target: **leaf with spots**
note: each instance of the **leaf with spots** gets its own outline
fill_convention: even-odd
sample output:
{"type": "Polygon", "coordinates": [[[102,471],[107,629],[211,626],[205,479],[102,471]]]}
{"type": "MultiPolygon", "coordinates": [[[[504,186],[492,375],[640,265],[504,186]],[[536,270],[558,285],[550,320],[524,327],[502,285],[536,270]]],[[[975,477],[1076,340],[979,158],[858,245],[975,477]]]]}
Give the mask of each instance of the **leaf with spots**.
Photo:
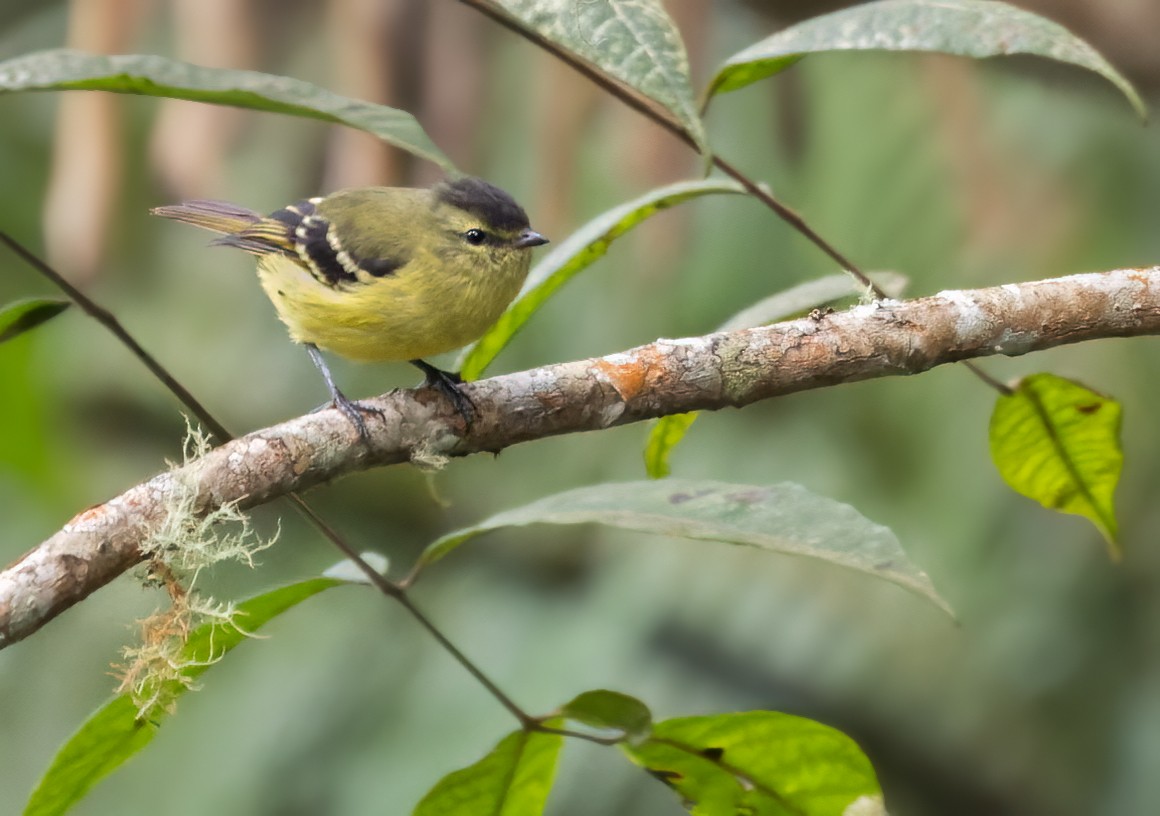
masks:
{"type": "MultiPolygon", "coordinates": [[[[655,723],[651,736],[641,744],[620,744],[622,751],[693,805],[693,814],[754,814],[758,816],[842,816],[854,804],[881,802],[881,791],[870,760],[852,739],[836,729],[802,717],[771,711],[750,712],[676,718],[655,723]]],[[[884,813],[880,808],[869,812],[884,813]]]]}
{"type": "Polygon", "coordinates": [[[1122,410],[1120,404],[1075,382],[1045,372],[1022,379],[1010,395],[999,397],[990,421],[990,445],[992,457],[1003,479],[1016,491],[1054,510],[1086,516],[1104,536],[1114,560],[1120,557],[1113,495],[1124,463],[1120,437],[1122,410]]]}
{"type": "Polygon", "coordinates": [[[460,361],[460,375],[466,380],[477,379],[549,297],[576,275],[605,255],[613,242],[656,213],[690,199],[712,194],[743,194],[745,189],[735,182],[712,179],[677,183],[652,190],[644,195],[604,212],[584,225],[544,257],[530,273],[521,293],[494,325],[477,341],[466,350],[460,361]]]}
{"type": "Polygon", "coordinates": [[[892,531],[868,520],[850,506],[819,496],[793,483],[759,486],[706,481],[672,479],[603,484],[566,491],[493,516],[482,523],[447,534],[434,542],[423,552],[408,581],[414,580],[418,572],[478,535],[497,529],[538,524],[573,524],[594,523],[626,530],[749,546],[775,553],[813,558],[892,582],[924,598],[950,614],[949,606],[936,592],[927,575],[907,558],[892,531]]]}

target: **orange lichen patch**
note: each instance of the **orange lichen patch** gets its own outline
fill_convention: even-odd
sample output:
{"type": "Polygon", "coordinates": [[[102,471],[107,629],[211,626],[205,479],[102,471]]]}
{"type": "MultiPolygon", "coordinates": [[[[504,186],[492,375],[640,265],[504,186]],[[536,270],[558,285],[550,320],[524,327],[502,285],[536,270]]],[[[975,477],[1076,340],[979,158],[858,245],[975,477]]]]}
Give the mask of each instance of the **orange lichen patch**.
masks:
{"type": "Polygon", "coordinates": [[[104,516],[108,509],[106,504],[98,504],[85,509],[73,517],[65,527],[72,527],[78,525],[87,524],[99,521],[104,516]]]}
{"type": "Polygon", "coordinates": [[[656,365],[660,365],[659,355],[653,350],[638,349],[633,356],[619,354],[593,361],[593,369],[599,378],[611,384],[623,400],[633,400],[647,387],[649,379],[648,372],[656,365]]]}

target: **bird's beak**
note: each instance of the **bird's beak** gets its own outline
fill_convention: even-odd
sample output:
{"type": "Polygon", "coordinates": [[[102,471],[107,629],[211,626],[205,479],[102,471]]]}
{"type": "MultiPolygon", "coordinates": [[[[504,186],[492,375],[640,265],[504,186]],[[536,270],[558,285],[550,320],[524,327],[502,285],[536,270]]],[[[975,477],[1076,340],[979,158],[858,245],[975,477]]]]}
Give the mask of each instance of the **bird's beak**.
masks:
{"type": "Polygon", "coordinates": [[[519,235],[514,242],[515,247],[521,249],[527,249],[546,244],[550,241],[540,234],[529,228],[527,228],[519,235]]]}

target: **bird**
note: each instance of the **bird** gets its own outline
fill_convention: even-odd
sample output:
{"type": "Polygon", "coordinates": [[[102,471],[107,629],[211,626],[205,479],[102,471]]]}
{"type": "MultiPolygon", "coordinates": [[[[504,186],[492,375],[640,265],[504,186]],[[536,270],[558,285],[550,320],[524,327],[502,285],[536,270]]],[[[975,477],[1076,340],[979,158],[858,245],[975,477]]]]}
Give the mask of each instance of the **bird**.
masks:
{"type": "Polygon", "coordinates": [[[478,339],[499,317],[521,289],[530,268],[531,250],[549,240],[531,228],[527,213],[507,192],[481,178],[459,177],[425,188],[389,187],[352,188],[290,204],[267,215],[223,201],[197,200],[153,208],[150,213],[219,233],[212,244],[233,247],[256,256],[259,282],[294,341],[304,346],[325,381],[333,404],[353,423],[363,440],[370,439],[362,414],[380,412],[347,398],[338,387],[320,350],[362,362],[407,361],[424,372],[426,384],[445,394],[469,428],[476,408],[462,389],[459,375],[435,367],[422,359],[456,349],[478,339]]]}

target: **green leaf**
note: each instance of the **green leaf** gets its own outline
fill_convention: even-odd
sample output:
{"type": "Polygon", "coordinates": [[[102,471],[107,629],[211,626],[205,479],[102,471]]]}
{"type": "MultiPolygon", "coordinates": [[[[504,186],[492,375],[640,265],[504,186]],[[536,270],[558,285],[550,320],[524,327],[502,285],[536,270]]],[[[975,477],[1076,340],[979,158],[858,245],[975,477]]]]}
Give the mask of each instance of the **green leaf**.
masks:
{"type": "Polygon", "coordinates": [[[544,257],[531,272],[520,295],[487,333],[467,349],[460,361],[460,375],[466,380],[477,379],[514,336],[549,297],[574,276],[606,254],[611,243],[656,213],[690,199],[710,194],[741,194],[745,189],[733,181],[711,180],[680,182],[653,190],[640,197],[602,213],[583,226],[544,257]]]}
{"type": "Polygon", "coordinates": [[[437,148],[410,114],[393,108],[339,96],[317,86],[292,78],[251,71],[201,67],[152,55],[92,55],[64,48],[31,53],[0,63],[0,92],[90,90],[180,99],[279,113],[345,125],[371,133],[388,143],[441,166],[448,172],[455,173],[454,164],[437,148]]]}
{"type": "Polygon", "coordinates": [[[622,731],[629,741],[638,742],[647,737],[651,729],[652,715],[647,706],[636,698],[618,692],[606,690],[595,690],[582,693],[561,708],[559,712],[560,716],[598,729],[612,729],[622,731]]]}
{"type": "Polygon", "coordinates": [[[669,462],[672,451],[683,438],[700,413],[695,411],[661,417],[653,424],[646,443],[644,455],[647,476],[653,479],[661,479],[670,475],[671,467],[669,462]]]}
{"type": "Polygon", "coordinates": [[[474,764],[451,773],[440,780],[420,802],[414,811],[414,816],[537,816],[542,813],[553,782],[559,753],[564,739],[559,735],[521,731],[508,734],[490,753],[474,764]]]}
{"type": "Polygon", "coordinates": [[[1119,403],[1070,380],[1044,373],[1022,379],[1011,395],[999,397],[990,420],[990,444],[992,457],[1005,482],[1018,492],[1054,510],[1081,515],[1091,520],[1105,537],[1114,560],[1120,557],[1113,495],[1124,463],[1120,437],[1122,414],[1119,403]]]}
{"type": "Polygon", "coordinates": [[[16,301],[0,308],[0,343],[14,338],[37,327],[61,313],[71,305],[71,301],[60,299],[38,298],[16,301]]]}
{"type": "Polygon", "coordinates": [[[497,0],[496,4],[504,8],[519,25],[558,45],[659,104],[672,114],[705,156],[710,153],[690,80],[688,59],[680,33],[659,0],[518,0],[497,0]]]}
{"type": "Polygon", "coordinates": [[[1144,104],[1131,84],[1092,47],[1062,26],[1030,12],[993,0],[879,0],[816,17],[781,31],[726,59],[707,89],[706,100],[716,94],[738,89],[781,71],[809,53],[845,50],[883,50],[936,52],[979,58],[1016,54],[1030,54],[1069,63],[1098,73],[1119,88],[1142,119],[1147,116],[1144,104]]]}
{"type": "Polygon", "coordinates": [[[496,515],[479,524],[447,534],[431,544],[420,557],[408,582],[420,571],[475,536],[499,528],[543,523],[556,524],[597,523],[616,528],[700,540],[708,540],[750,546],[769,551],[817,559],[893,582],[929,600],[949,614],[950,609],[933,588],[927,575],[907,559],[896,537],[888,528],[872,523],[849,506],[812,493],[797,484],[785,483],[767,487],[707,481],[671,479],[662,481],[608,483],[566,491],[496,515]]]}
{"type": "Polygon", "coordinates": [[[720,715],[678,718],[655,723],[652,736],[640,745],[621,745],[622,751],[697,806],[693,813],[716,814],[800,814],[804,816],[841,816],[845,808],[861,798],[881,796],[873,766],[855,742],[840,731],[808,719],[776,712],[761,711],[720,715]]]}
{"type": "MultiPolygon", "coordinates": [[[[148,721],[139,719],[137,707],[128,694],[116,697],[96,711],[60,749],[27,804],[23,816],[54,816],[64,813],[80,800],[90,788],[146,746],[153,738],[165,716],[165,711],[155,712],[148,721]]],[[[346,583],[338,580],[319,578],[295,583],[254,597],[237,605],[235,619],[248,633],[252,633],[278,615],[319,592],[346,583]]],[[[247,638],[236,626],[212,622],[193,631],[183,651],[183,657],[192,664],[183,669],[189,679],[201,675],[218,659],[247,638]]],[[[181,684],[172,680],[172,700],[187,689],[181,684]]]]}
{"type": "MultiPolygon", "coordinates": [[[[770,296],[739,312],[719,327],[717,331],[731,331],[768,324],[850,296],[857,291],[849,275],[840,273],[800,284],[770,296]]],[[[684,438],[699,413],[699,411],[661,417],[653,424],[646,443],[644,456],[647,476],[654,479],[665,478],[672,472],[669,462],[673,450],[684,438]]],[[[870,278],[890,297],[899,297],[909,282],[906,276],[890,272],[869,273],[870,278]]]]}

